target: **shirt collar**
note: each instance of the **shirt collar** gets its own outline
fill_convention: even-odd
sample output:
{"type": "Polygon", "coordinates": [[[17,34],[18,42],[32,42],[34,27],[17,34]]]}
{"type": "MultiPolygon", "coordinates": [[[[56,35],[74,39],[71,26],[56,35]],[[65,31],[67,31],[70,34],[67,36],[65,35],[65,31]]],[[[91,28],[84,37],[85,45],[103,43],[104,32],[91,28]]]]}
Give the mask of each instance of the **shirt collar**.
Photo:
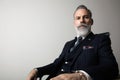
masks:
{"type": "MultiPolygon", "coordinates": [[[[80,36],[82,37],[82,41],[83,40],[88,36],[86,35],[90,35],[88,34],[92,32],[90,31],[91,32],[87,32],[89,33],[84,36],[80,36]]],[[[76,36],[77,38],[80,37],[79,35],[76,36]]]]}

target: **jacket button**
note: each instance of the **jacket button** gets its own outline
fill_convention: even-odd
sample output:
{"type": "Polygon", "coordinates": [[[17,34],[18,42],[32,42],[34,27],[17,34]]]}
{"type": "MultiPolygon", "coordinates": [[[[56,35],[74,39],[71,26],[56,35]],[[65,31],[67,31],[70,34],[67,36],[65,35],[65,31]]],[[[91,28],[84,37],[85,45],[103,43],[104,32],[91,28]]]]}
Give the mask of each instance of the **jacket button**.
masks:
{"type": "Polygon", "coordinates": [[[64,70],[65,69],[61,69],[62,73],[64,70]]]}
{"type": "Polygon", "coordinates": [[[67,60],[66,62],[65,60],[65,64],[68,64],[67,60]]]}

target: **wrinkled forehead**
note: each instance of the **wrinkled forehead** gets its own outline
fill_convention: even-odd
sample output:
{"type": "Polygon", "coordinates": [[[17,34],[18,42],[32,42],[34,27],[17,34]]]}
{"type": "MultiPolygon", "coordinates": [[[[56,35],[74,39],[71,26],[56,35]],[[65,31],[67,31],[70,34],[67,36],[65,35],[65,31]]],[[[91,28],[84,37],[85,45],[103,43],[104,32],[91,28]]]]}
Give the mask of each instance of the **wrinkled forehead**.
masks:
{"type": "Polygon", "coordinates": [[[87,8],[87,7],[83,5],[79,5],[74,12],[73,17],[77,11],[81,9],[84,9],[87,13],[89,16],[90,17],[92,18],[92,14],[91,10],[87,8]]]}
{"type": "Polygon", "coordinates": [[[83,9],[77,9],[74,14],[73,16],[75,17],[78,16],[86,16],[90,17],[90,15],[88,11],[89,10],[83,9]]]}
{"type": "Polygon", "coordinates": [[[79,9],[77,10],[76,10],[75,14],[84,14],[89,15],[89,12],[85,9],[79,9]]]}

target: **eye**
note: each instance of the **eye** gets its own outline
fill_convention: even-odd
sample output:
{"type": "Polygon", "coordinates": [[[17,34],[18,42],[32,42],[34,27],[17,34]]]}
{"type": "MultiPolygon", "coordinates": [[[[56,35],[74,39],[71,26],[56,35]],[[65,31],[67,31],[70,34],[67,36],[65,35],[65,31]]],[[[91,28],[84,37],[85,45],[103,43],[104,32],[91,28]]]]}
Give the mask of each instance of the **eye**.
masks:
{"type": "Polygon", "coordinates": [[[80,19],[79,15],[77,18],[76,16],[76,20],[79,20],[80,19]]]}
{"type": "Polygon", "coordinates": [[[87,19],[91,18],[87,15],[85,16],[83,17],[87,19]]]}

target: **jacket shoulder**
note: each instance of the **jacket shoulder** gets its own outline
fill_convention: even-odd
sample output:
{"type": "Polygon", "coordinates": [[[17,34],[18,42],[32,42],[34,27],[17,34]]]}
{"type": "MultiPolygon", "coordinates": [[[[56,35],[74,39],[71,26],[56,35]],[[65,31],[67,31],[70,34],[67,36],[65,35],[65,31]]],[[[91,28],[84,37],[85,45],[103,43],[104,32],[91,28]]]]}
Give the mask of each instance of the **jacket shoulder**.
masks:
{"type": "Polygon", "coordinates": [[[110,43],[111,45],[110,33],[109,32],[105,32],[105,33],[96,34],[96,39],[100,42],[106,42],[106,41],[110,43]]]}
{"type": "Polygon", "coordinates": [[[110,36],[110,33],[108,32],[103,32],[105,33],[94,34],[97,36],[110,36]]]}

